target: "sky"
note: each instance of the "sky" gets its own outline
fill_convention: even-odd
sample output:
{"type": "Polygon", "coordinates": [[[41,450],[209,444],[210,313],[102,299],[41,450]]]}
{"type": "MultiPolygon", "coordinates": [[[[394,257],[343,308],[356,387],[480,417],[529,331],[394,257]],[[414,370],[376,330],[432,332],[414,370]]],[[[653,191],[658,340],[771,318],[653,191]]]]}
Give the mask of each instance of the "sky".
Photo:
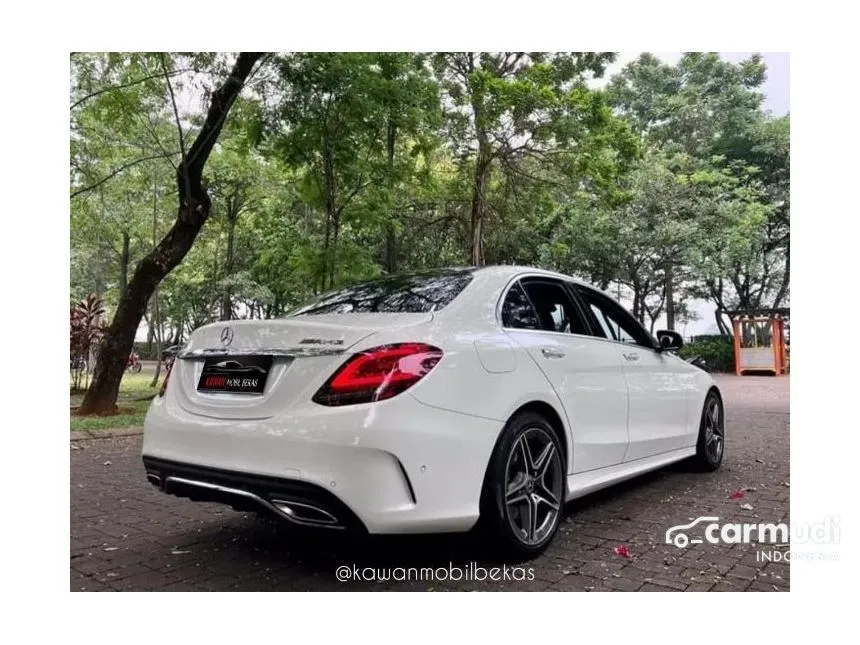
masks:
{"type": "MultiPolygon", "coordinates": [[[[761,89],[764,96],[764,109],[771,112],[774,117],[784,116],[790,111],[789,72],[789,54],[780,52],[772,53],[760,52],[767,67],[767,78],[761,89]]],[[[702,334],[718,333],[714,317],[715,304],[707,301],[696,300],[691,303],[693,310],[697,313],[699,320],[687,323],[676,324],[677,330],[685,337],[702,334]]],[[[642,52],[625,52],[618,55],[616,62],[609,66],[603,78],[607,79],[620,71],[623,67],[637,58],[642,52]]],[[[720,52],[720,56],[727,61],[739,62],[750,57],[753,52],[720,52]]],[[[668,64],[676,64],[682,55],[682,52],[653,52],[653,54],[668,64]]],[[[665,327],[665,316],[656,323],[655,330],[665,327]]],[[[625,301],[626,306],[632,304],[625,301]]]]}

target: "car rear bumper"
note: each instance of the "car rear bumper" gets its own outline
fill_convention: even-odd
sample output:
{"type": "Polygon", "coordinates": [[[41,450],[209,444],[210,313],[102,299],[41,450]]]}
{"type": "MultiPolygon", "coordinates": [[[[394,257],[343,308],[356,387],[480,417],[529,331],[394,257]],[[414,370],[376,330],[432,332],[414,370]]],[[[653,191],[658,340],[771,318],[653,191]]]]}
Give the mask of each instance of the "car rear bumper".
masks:
{"type": "Polygon", "coordinates": [[[143,460],[151,480],[167,493],[203,500],[224,502],[240,508],[262,508],[296,523],[386,533],[458,532],[469,530],[478,519],[480,494],[486,466],[503,423],[423,405],[408,393],[380,403],[330,408],[311,403],[275,418],[260,420],[222,420],[191,414],[172,401],[169,394],[153,402],[145,422],[143,460]]]}
{"type": "Polygon", "coordinates": [[[322,487],[301,481],[253,475],[185,464],[143,456],[143,460],[149,482],[166,493],[199,501],[217,502],[227,504],[238,510],[264,511],[298,525],[344,530],[367,531],[362,522],[340,499],[322,487]]]}

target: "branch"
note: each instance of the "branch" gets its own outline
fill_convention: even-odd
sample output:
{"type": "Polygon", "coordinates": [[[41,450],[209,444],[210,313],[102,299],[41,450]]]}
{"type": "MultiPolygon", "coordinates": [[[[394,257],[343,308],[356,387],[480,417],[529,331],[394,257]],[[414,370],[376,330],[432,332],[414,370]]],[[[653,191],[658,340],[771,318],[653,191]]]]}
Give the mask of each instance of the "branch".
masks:
{"type": "MultiPolygon", "coordinates": [[[[246,81],[251,79],[254,66],[262,56],[261,67],[269,57],[257,52],[241,52],[237,58],[229,76],[225,81],[212,95],[210,105],[202,127],[191,147],[177,174],[187,174],[192,186],[201,185],[203,168],[220,133],[227,115],[246,81]]],[[[180,184],[180,203],[189,197],[184,194],[184,186],[180,184]]]]}
{"type": "MultiPolygon", "coordinates": [[[[86,95],[71,105],[69,109],[73,110],[84,102],[102,94],[113,91],[127,88],[159,77],[162,73],[158,73],[121,84],[106,87],[86,95]]],[[[174,70],[171,74],[171,76],[178,75],[189,70],[174,70]]]]}
{"type": "Polygon", "coordinates": [[[80,195],[88,192],[98,187],[125,170],[141,163],[152,160],[165,158],[165,153],[160,153],[160,154],[143,157],[124,164],[93,184],[84,187],[74,191],[71,193],[70,198],[74,198],[80,195]]]}
{"type": "Polygon", "coordinates": [[[190,196],[191,190],[190,180],[188,173],[187,158],[185,144],[184,135],[172,85],[165,62],[165,57],[163,51],[160,55],[160,61],[167,87],[169,92],[178,134],[181,154],[181,162],[185,183],[185,194],[190,196]]]}

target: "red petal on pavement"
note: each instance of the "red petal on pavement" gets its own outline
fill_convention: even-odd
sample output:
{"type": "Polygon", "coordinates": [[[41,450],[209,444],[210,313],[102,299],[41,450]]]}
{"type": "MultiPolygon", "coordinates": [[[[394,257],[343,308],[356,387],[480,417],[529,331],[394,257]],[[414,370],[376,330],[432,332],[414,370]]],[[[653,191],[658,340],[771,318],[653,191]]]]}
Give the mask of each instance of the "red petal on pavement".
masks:
{"type": "Polygon", "coordinates": [[[624,545],[620,545],[613,549],[614,553],[622,557],[629,558],[630,554],[628,548],[624,545]]]}
{"type": "Polygon", "coordinates": [[[743,490],[738,489],[730,495],[729,499],[742,499],[746,496],[743,490]]]}

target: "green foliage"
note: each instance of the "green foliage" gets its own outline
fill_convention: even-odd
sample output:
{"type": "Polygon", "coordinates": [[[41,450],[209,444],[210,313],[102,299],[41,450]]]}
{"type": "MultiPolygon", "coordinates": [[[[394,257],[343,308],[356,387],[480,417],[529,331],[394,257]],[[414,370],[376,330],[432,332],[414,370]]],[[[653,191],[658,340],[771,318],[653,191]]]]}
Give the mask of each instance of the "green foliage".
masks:
{"type": "MultiPolygon", "coordinates": [[[[204,172],[213,212],[185,259],[159,285],[159,317],[152,302],[145,317],[167,343],[181,342],[193,328],[222,317],[257,318],[280,316],[324,289],[390,272],[475,263],[532,264],[578,275],[631,300],[635,316],[652,327],[671,302],[677,319],[685,318],[691,298],[707,298],[720,308],[779,305],[789,301],[790,121],[763,113],[760,89],[766,72],[759,56],[735,65],[714,54],[688,54],[671,66],[646,53],[612,78],[602,91],[591,84],[614,58],[614,53],[468,52],[424,53],[288,53],[271,57],[234,106],[204,172]]],[[[71,300],[98,293],[110,314],[130,273],[173,224],[178,205],[175,169],[181,149],[168,79],[185,132],[199,124],[212,82],[232,62],[229,54],[73,54],[71,61],[71,300]]]]}
{"type": "Polygon", "coordinates": [[[94,294],[90,295],[73,305],[70,310],[70,354],[72,386],[72,390],[80,390],[83,376],[89,374],[91,353],[102,336],[105,330],[104,319],[105,310],[102,300],[94,294]]]}
{"type": "Polygon", "coordinates": [[[706,361],[709,371],[724,372],[733,372],[735,367],[733,342],[731,336],[710,336],[685,344],[679,351],[679,356],[685,359],[695,357],[700,357],[706,361]]]}

